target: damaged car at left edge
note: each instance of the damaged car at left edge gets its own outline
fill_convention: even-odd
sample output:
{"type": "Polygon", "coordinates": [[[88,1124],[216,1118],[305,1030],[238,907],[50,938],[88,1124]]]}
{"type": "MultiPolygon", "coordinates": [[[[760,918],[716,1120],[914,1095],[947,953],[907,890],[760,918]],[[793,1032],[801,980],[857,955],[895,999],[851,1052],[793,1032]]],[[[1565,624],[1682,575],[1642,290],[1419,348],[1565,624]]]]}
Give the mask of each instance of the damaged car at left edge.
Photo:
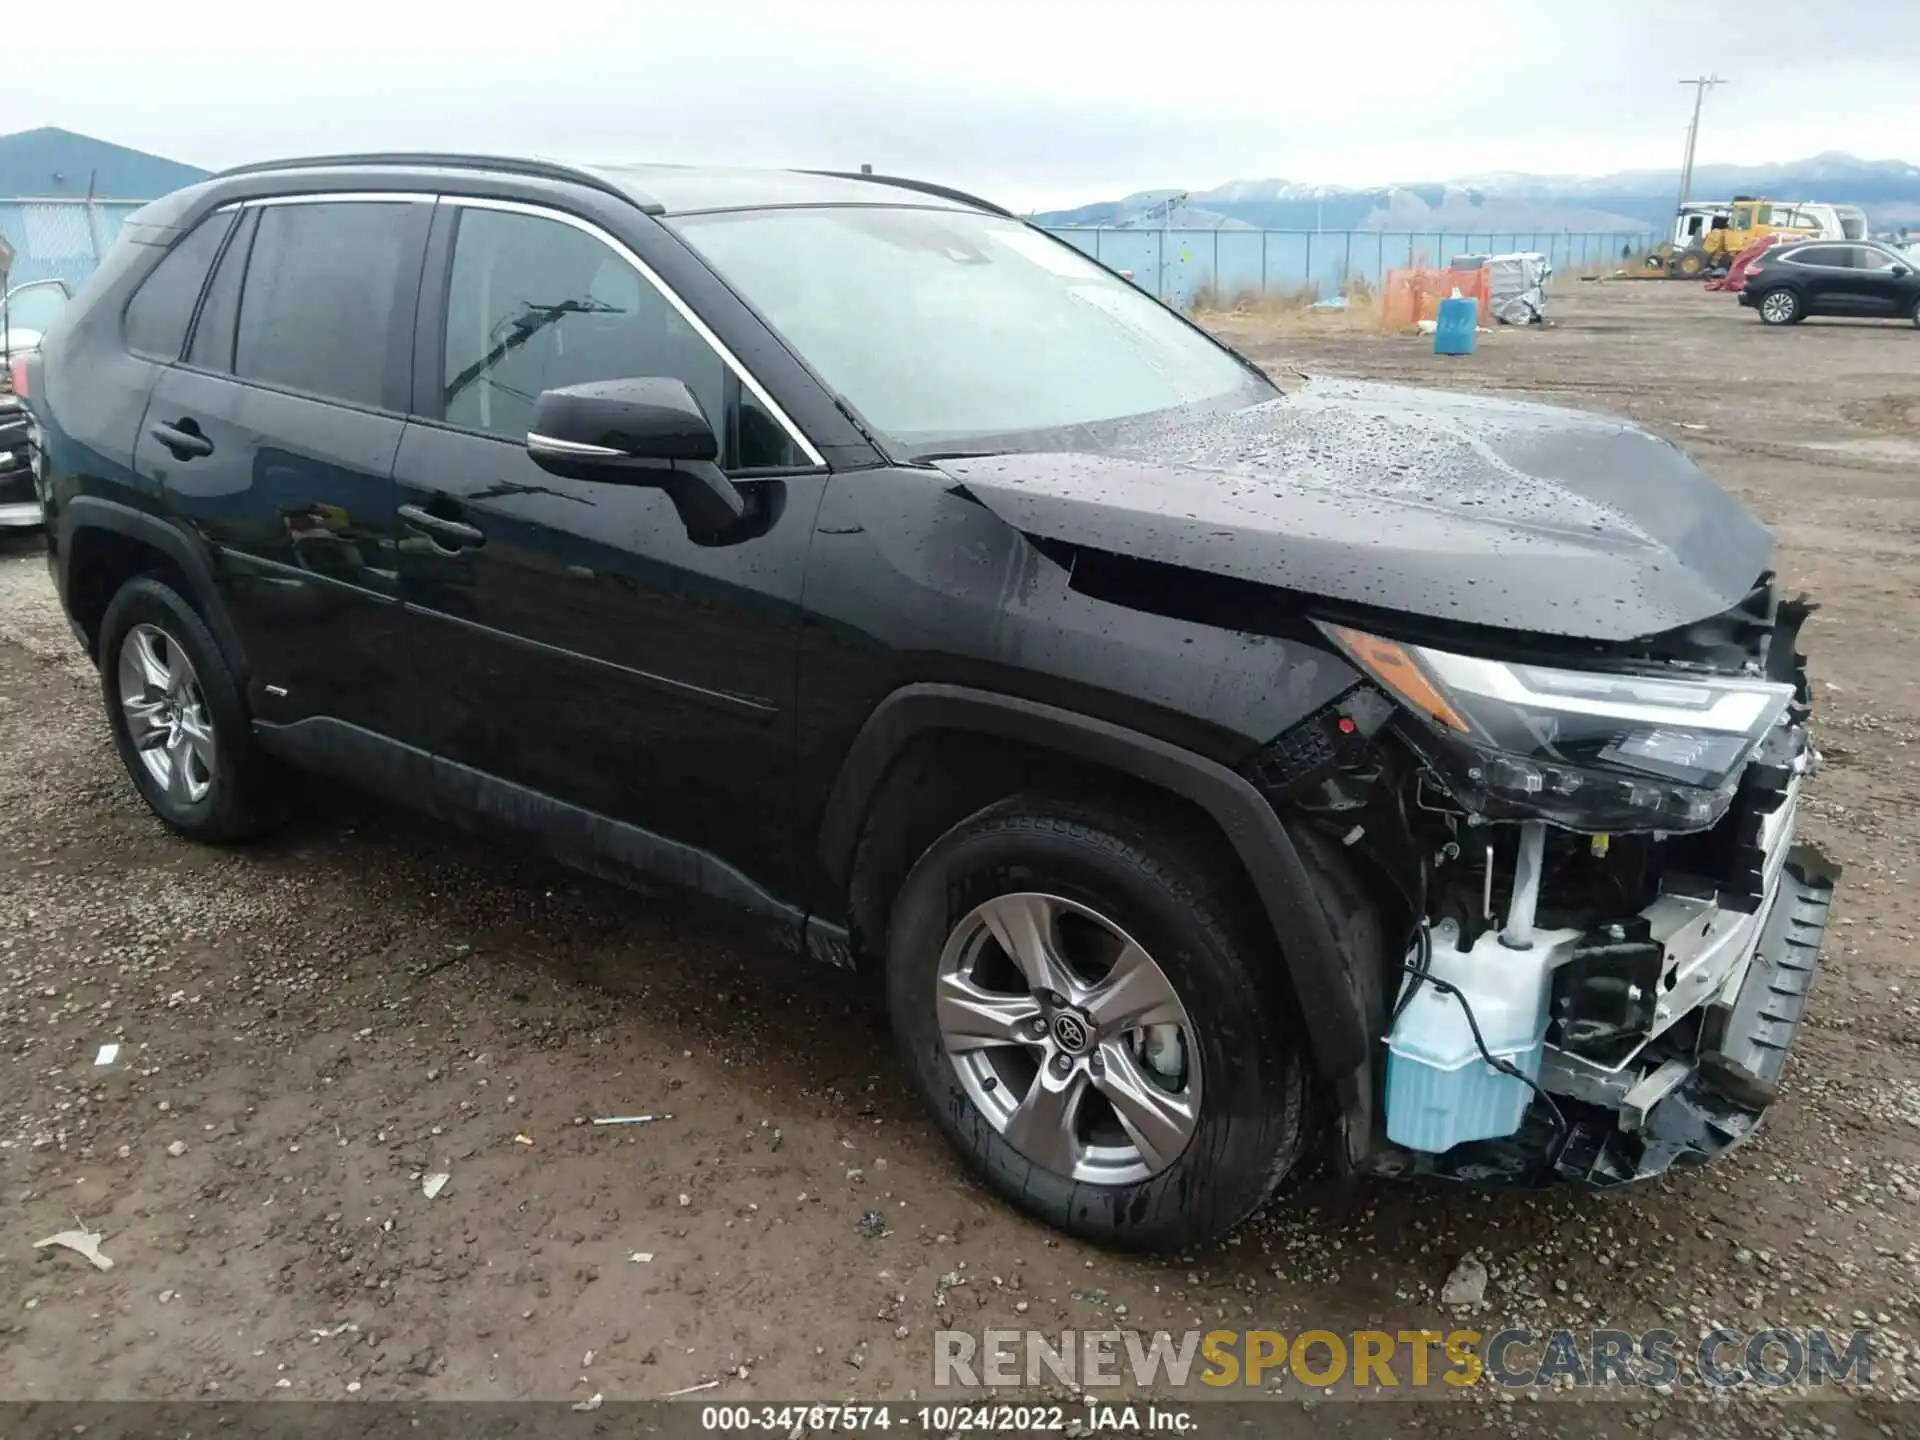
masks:
{"type": "Polygon", "coordinates": [[[41,523],[41,512],[30,462],[29,415],[12,382],[16,366],[24,373],[25,359],[38,347],[42,331],[59,317],[72,295],[66,283],[59,279],[40,280],[9,288],[8,279],[12,252],[0,237],[0,531],[35,528],[41,523]]]}
{"type": "Polygon", "coordinates": [[[41,514],[30,465],[29,442],[29,417],[23,404],[10,394],[0,392],[0,530],[39,526],[41,514]]]}
{"type": "Polygon", "coordinates": [[[291,769],[322,771],[622,880],[673,883],[765,925],[797,954],[880,977],[908,1079],[952,1143],[997,1193],[1045,1221],[1109,1244],[1178,1248],[1237,1225],[1318,1151],[1346,1173],[1605,1188],[1707,1160],[1753,1135],[1777,1093],[1816,971],[1835,875],[1797,832],[1802,792],[1818,768],[1800,634],[1810,607],[1777,584],[1770,534],[1675,447],[1623,421],[1537,405],[1321,378],[1285,388],[1115,273],[991,204],[923,181],[871,176],[394,154],[275,162],[222,174],[145,207],[16,373],[53,576],[76,639],[96,665],[113,743],[144,803],[181,836],[228,843],[271,830],[300,796],[291,769]]]}

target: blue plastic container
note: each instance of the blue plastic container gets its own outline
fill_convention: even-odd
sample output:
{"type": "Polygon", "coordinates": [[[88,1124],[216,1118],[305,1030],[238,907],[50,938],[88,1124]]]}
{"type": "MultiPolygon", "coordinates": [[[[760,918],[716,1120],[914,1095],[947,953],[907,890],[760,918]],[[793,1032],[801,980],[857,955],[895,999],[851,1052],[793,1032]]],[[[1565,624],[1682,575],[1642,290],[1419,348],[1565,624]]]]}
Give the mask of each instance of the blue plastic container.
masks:
{"type": "Polygon", "coordinates": [[[1467,355],[1473,353],[1478,319],[1478,302],[1468,297],[1454,297],[1439,301],[1434,338],[1434,353],[1441,355],[1467,355]]]}
{"type": "MultiPolygon", "coordinates": [[[[1468,1141],[1509,1137],[1519,1130],[1534,1096],[1528,1084],[1491,1068],[1479,1055],[1447,1069],[1393,1050],[1388,1054],[1385,1105],[1388,1139],[1408,1149],[1437,1154],[1468,1141]]],[[[1524,1074],[1537,1081],[1543,1056],[1543,1043],[1503,1056],[1524,1074]]]]}
{"type": "Polygon", "coordinates": [[[1452,994],[1407,977],[1388,1041],[1385,1112],[1388,1139],[1409,1149],[1439,1154],[1465,1142],[1509,1137],[1519,1131],[1535,1093],[1527,1083],[1489,1065],[1481,1050],[1506,1062],[1536,1081],[1542,1064],[1553,969],[1569,955],[1578,931],[1535,931],[1535,944],[1525,952],[1506,948],[1495,933],[1482,934],[1469,951],[1460,951],[1450,920],[1435,928],[1428,973],[1449,985],[1452,994]]]}

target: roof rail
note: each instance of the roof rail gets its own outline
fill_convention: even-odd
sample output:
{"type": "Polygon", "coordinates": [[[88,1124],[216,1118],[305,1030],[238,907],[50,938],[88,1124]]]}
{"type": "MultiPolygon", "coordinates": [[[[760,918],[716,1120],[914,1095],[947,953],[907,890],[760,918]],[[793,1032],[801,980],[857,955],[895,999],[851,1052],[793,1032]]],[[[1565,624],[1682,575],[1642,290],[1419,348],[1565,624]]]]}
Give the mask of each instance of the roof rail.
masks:
{"type": "Polygon", "coordinates": [[[664,206],[654,199],[624,189],[590,171],[552,162],[524,158],[435,152],[384,152],[311,156],[250,163],[216,173],[215,179],[288,170],[362,166],[385,166],[497,171],[511,174],[562,181],[589,187],[638,205],[648,214],[664,214],[664,206]]]}
{"type": "Polygon", "coordinates": [[[1008,218],[1019,218],[1011,212],[996,204],[959,190],[932,182],[868,172],[850,172],[831,170],[814,170],[805,172],[826,177],[865,181],[902,188],[943,198],[1008,218]]]}

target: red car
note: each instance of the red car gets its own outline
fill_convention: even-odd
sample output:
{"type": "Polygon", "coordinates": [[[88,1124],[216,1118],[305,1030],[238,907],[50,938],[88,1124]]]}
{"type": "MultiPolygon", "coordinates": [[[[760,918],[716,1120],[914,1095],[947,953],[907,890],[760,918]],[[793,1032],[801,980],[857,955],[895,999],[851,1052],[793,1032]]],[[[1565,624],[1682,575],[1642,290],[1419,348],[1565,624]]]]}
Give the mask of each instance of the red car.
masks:
{"type": "Polygon", "coordinates": [[[1769,234],[1755,239],[1740,251],[1726,273],[1709,281],[1704,288],[1711,291],[1738,292],[1743,290],[1751,266],[1770,249],[1781,244],[1804,240],[1804,236],[1777,234],[1769,234]]]}

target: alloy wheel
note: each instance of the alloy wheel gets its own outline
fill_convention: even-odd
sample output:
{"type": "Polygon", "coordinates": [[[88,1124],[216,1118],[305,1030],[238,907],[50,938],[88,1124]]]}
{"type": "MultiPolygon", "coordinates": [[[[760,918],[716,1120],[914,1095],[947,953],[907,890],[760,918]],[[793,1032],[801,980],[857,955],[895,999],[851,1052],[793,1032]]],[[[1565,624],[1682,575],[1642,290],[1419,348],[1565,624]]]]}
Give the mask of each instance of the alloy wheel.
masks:
{"type": "Polygon", "coordinates": [[[1201,1113],[1201,1071],[1194,1027],[1170,979],[1148,952],[1112,920],[1077,902],[1038,892],[1000,895],[975,908],[953,929],[941,956],[936,994],[937,1020],[944,1048],[964,1090],[985,1119],[1022,1155],[1045,1170],[1088,1183],[1119,1184],[1145,1180],[1173,1165],[1193,1137],[1201,1113]]]}
{"type": "Polygon", "coordinates": [[[134,749],[151,778],[178,804],[195,804],[207,795],[216,773],[217,753],[214,733],[196,672],[183,649],[165,630],[145,621],[130,628],[121,645],[118,667],[119,696],[134,749]]]}
{"type": "Polygon", "coordinates": [[[1781,324],[1788,323],[1794,318],[1796,303],[1791,293],[1780,289],[1765,296],[1761,304],[1761,313],[1770,323],[1781,324]]]}

